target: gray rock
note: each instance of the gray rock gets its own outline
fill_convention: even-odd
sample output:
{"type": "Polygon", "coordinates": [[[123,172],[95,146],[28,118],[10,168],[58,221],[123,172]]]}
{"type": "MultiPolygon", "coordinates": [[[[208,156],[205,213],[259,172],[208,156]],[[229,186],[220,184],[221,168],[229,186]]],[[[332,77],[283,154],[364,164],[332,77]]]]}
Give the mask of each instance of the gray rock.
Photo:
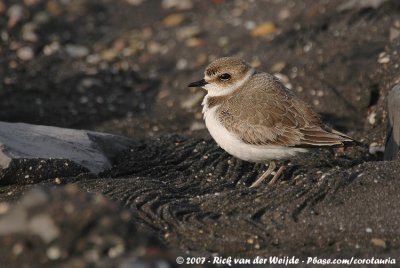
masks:
{"type": "Polygon", "coordinates": [[[391,160],[395,159],[398,152],[399,152],[400,140],[400,84],[398,84],[389,92],[388,99],[388,108],[389,118],[385,149],[384,158],[386,160],[391,160]]]}
{"type": "Polygon", "coordinates": [[[12,123],[0,122],[0,169],[4,170],[10,167],[12,161],[32,159],[40,159],[43,163],[47,163],[43,160],[64,160],[63,165],[68,166],[68,162],[72,162],[96,174],[111,168],[113,159],[116,155],[122,151],[127,150],[132,143],[129,139],[113,135],[89,131],[68,129],[61,128],[20,123],[12,123]]]}

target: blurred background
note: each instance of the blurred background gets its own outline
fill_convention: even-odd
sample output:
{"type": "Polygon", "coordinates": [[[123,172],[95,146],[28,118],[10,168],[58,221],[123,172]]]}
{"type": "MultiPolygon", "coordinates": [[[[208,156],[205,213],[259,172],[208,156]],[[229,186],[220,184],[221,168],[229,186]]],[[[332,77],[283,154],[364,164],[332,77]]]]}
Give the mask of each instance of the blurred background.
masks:
{"type": "MultiPolygon", "coordinates": [[[[112,168],[96,177],[82,173],[80,166],[58,159],[15,162],[0,180],[0,201],[14,200],[34,186],[40,185],[51,188],[27,195],[15,206],[0,202],[0,231],[1,259],[20,267],[55,267],[55,262],[67,262],[63,267],[88,267],[87,263],[95,263],[97,267],[137,267],[117,264],[125,256],[142,254],[144,242],[154,240],[131,228],[148,231],[173,248],[183,249],[188,254],[231,254],[255,256],[289,255],[330,257],[397,256],[399,251],[398,217],[399,161],[379,161],[386,136],[388,91],[400,80],[400,0],[29,0],[0,0],[0,121],[29,123],[108,132],[133,138],[132,149],[119,154],[112,168]],[[182,137],[210,138],[201,114],[204,90],[186,87],[189,83],[202,78],[204,69],[213,59],[228,55],[241,56],[259,70],[272,73],[319,112],[325,122],[370,146],[370,155],[366,147],[358,146],[339,153],[332,152],[304,157],[298,169],[295,165],[284,180],[275,187],[247,188],[264,169],[262,165],[243,162],[219,150],[213,142],[182,137]],[[56,230],[57,241],[44,243],[30,232],[36,225],[44,234],[56,230]],[[93,193],[102,193],[133,213],[128,214],[93,193]],[[139,139],[174,133],[181,135],[141,141],[139,139]],[[72,181],[75,187],[61,186],[72,181]],[[18,230],[9,236],[10,230],[18,230]]],[[[150,258],[157,254],[167,259],[163,245],[158,251],[149,246],[150,258]]],[[[174,264],[177,253],[172,253],[169,261],[174,264]]],[[[119,150],[118,145],[110,140],[112,149],[119,150]]]]}
{"type": "Polygon", "coordinates": [[[187,89],[187,84],[203,77],[203,69],[215,58],[230,55],[240,56],[259,69],[275,74],[290,88],[315,108],[329,124],[356,137],[369,141],[383,142],[386,117],[384,109],[388,80],[391,59],[385,50],[399,35],[400,29],[399,1],[381,0],[303,0],[299,1],[281,0],[103,0],[0,0],[0,120],[96,130],[140,138],[168,133],[176,133],[208,137],[201,115],[201,102],[205,92],[200,89],[187,89]]]}

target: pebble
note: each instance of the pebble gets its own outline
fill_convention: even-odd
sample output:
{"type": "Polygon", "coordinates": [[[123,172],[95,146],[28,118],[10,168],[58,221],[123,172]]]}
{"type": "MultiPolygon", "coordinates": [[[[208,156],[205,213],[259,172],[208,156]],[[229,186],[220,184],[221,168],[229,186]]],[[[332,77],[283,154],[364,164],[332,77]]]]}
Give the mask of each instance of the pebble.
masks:
{"type": "Polygon", "coordinates": [[[379,146],[378,143],[374,142],[372,142],[369,146],[369,154],[373,155],[380,152],[381,153],[383,153],[385,151],[385,147],[383,146],[379,146]]]}
{"type": "Polygon", "coordinates": [[[273,65],[270,70],[272,70],[270,71],[274,73],[278,73],[280,72],[285,68],[286,64],[285,62],[281,61],[282,62],[278,62],[273,65]]]}
{"type": "Polygon", "coordinates": [[[101,60],[101,59],[100,55],[96,54],[90,54],[92,55],[88,55],[86,59],[87,63],[92,64],[98,64],[101,60]]]}
{"type": "Polygon", "coordinates": [[[378,59],[378,63],[383,64],[390,62],[390,58],[389,56],[386,52],[382,52],[381,54],[380,52],[378,59]]]}
{"type": "Polygon", "coordinates": [[[20,5],[16,4],[9,7],[8,12],[7,12],[9,19],[7,23],[8,28],[12,28],[16,26],[18,22],[22,19],[24,11],[23,7],[20,5]]]}
{"type": "Polygon", "coordinates": [[[67,44],[65,47],[65,49],[69,56],[70,56],[74,58],[81,58],[86,56],[89,54],[89,50],[88,48],[84,46],[71,44],[67,44]]]}
{"type": "Polygon", "coordinates": [[[36,42],[38,41],[38,37],[36,33],[35,34],[36,26],[34,23],[26,23],[22,28],[22,39],[26,41],[32,42],[36,42]]]}
{"type": "Polygon", "coordinates": [[[178,26],[184,21],[185,17],[181,14],[171,14],[164,18],[163,22],[162,22],[164,26],[169,27],[174,27],[178,26]]]}
{"type": "Polygon", "coordinates": [[[194,4],[193,4],[192,0],[163,0],[161,4],[162,8],[166,9],[175,8],[181,10],[185,10],[190,9],[192,8],[194,4]]]}
{"type": "Polygon", "coordinates": [[[255,28],[256,27],[256,23],[253,21],[246,21],[244,25],[247,30],[251,30],[255,28]]]}
{"type": "Polygon", "coordinates": [[[150,54],[157,54],[161,52],[162,48],[160,44],[156,42],[152,41],[150,41],[147,46],[147,48],[150,54]]]}
{"type": "Polygon", "coordinates": [[[376,111],[371,111],[368,115],[368,122],[372,125],[374,125],[376,122],[376,111]]]}
{"type": "Polygon", "coordinates": [[[23,252],[24,248],[23,244],[19,243],[17,243],[13,246],[12,251],[15,256],[21,255],[20,254],[23,252]]]}
{"type": "Polygon", "coordinates": [[[48,248],[46,252],[47,257],[51,260],[56,260],[60,258],[61,256],[61,252],[59,248],[55,246],[52,246],[48,248]]]}
{"type": "Polygon", "coordinates": [[[191,38],[187,39],[185,43],[187,47],[193,48],[197,48],[205,46],[204,45],[204,40],[200,38],[191,38]]]}
{"type": "Polygon", "coordinates": [[[371,244],[375,246],[385,248],[387,247],[386,243],[383,239],[377,238],[372,238],[371,240],[371,244]]]}
{"type": "Polygon", "coordinates": [[[178,39],[180,40],[184,40],[189,38],[194,37],[199,34],[200,34],[201,30],[198,26],[187,26],[179,29],[176,33],[178,39]]]}
{"type": "Polygon", "coordinates": [[[53,41],[53,42],[47,45],[43,48],[43,51],[44,55],[48,56],[51,55],[60,49],[60,45],[58,41],[53,41]]]}
{"type": "Polygon", "coordinates": [[[289,9],[282,9],[278,14],[278,18],[281,20],[285,20],[290,17],[291,14],[290,13],[289,9]]]}
{"type": "Polygon", "coordinates": [[[267,36],[273,34],[277,32],[277,29],[274,23],[270,21],[267,21],[257,26],[253,29],[252,29],[250,33],[252,37],[260,37],[267,36]]]}
{"type": "Polygon", "coordinates": [[[27,46],[23,47],[22,47],[17,50],[17,54],[18,58],[24,61],[26,61],[31,60],[34,56],[34,52],[32,48],[27,46]]]}

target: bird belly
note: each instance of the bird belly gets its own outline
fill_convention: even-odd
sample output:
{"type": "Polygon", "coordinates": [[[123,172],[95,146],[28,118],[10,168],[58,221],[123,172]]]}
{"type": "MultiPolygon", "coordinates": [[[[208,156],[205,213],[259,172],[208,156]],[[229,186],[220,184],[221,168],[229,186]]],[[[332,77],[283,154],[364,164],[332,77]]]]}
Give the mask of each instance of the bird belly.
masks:
{"type": "Polygon", "coordinates": [[[298,148],[278,146],[268,145],[254,145],[245,143],[238,137],[234,134],[228,131],[220,122],[216,114],[217,107],[212,107],[214,108],[204,110],[204,116],[206,125],[211,135],[221,148],[230,154],[242,160],[253,162],[259,162],[263,163],[272,160],[288,159],[300,153],[308,152],[303,148],[298,148]]]}

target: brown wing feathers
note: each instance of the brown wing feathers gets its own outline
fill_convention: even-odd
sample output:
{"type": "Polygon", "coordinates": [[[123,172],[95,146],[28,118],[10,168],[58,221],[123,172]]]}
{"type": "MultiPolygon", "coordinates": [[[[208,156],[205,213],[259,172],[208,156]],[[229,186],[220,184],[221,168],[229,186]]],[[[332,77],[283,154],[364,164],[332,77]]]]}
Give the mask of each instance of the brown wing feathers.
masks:
{"type": "MultiPolygon", "coordinates": [[[[223,99],[210,100],[210,105],[216,103],[221,104],[219,107],[221,123],[230,131],[236,134],[245,143],[257,145],[269,145],[302,147],[339,146],[346,142],[352,142],[353,140],[344,134],[324,126],[321,122],[318,115],[305,103],[296,97],[279,83],[275,81],[268,86],[274,90],[267,90],[257,84],[257,79],[254,80],[256,84],[250,85],[246,88],[239,89],[234,95],[227,96],[223,99]]],[[[264,86],[266,77],[261,77],[264,81],[264,86]]]]}

